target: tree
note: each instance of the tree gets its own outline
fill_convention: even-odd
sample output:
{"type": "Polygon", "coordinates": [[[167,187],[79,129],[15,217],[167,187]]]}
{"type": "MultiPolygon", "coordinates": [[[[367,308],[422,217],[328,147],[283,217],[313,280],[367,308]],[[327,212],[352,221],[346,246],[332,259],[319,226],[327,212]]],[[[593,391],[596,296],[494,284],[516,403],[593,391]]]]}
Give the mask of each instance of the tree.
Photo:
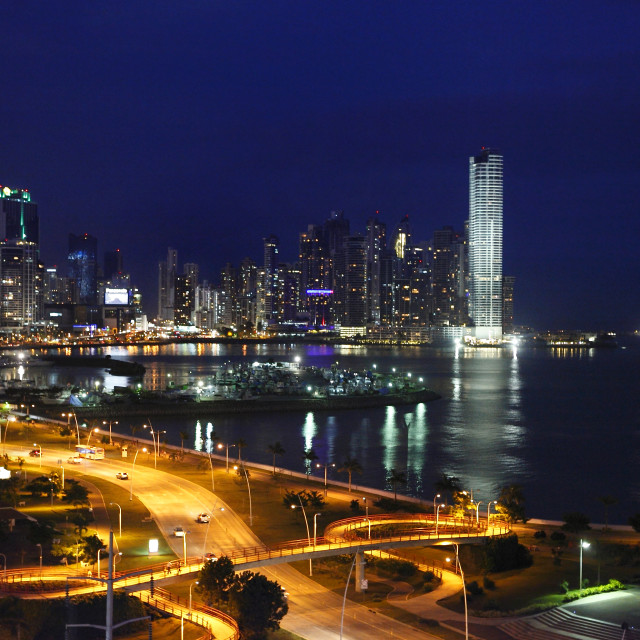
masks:
{"type": "Polygon", "coordinates": [[[504,515],[509,522],[514,523],[519,521],[526,522],[524,501],[525,502],[522,486],[518,484],[514,484],[502,488],[496,507],[496,511],[504,515]]]}
{"type": "Polygon", "coordinates": [[[563,519],[566,523],[562,525],[562,529],[574,533],[579,533],[590,529],[591,528],[589,524],[590,521],[588,516],[579,512],[570,512],[564,514],[563,519]]]}
{"type": "Polygon", "coordinates": [[[628,523],[636,532],[640,533],[640,513],[636,513],[629,517],[628,522],[628,523]]]}
{"type": "Polygon", "coordinates": [[[83,507],[72,509],[69,516],[69,521],[76,525],[74,529],[77,534],[81,536],[84,531],[88,530],[88,526],[94,519],[93,513],[89,508],[83,507]]]}
{"type": "Polygon", "coordinates": [[[326,503],[322,493],[314,490],[312,491],[304,492],[306,496],[306,500],[310,507],[317,509],[322,508],[326,503]]]}
{"type": "Polygon", "coordinates": [[[203,597],[207,605],[220,604],[228,601],[228,592],[234,582],[235,576],[233,567],[233,563],[228,556],[222,556],[218,559],[210,562],[206,562],[198,574],[198,583],[195,590],[203,597]]]}
{"type": "Polygon", "coordinates": [[[82,505],[89,504],[88,494],[89,495],[88,489],[75,480],[71,479],[65,482],[66,487],[65,488],[63,497],[63,501],[77,506],[82,505]]]}
{"type": "Polygon", "coordinates": [[[186,431],[179,431],[179,436],[181,440],[181,448],[183,454],[184,452],[184,443],[185,441],[190,439],[190,434],[186,431]]]}
{"type": "Polygon", "coordinates": [[[352,478],[352,474],[355,473],[361,474],[363,469],[358,460],[349,456],[343,463],[339,470],[340,472],[344,472],[348,473],[349,492],[351,492],[352,478]]]}
{"type": "Polygon", "coordinates": [[[609,495],[604,495],[597,498],[604,506],[604,514],[605,524],[604,529],[607,530],[608,528],[608,513],[609,507],[614,505],[618,503],[617,498],[609,495]]]}
{"type": "Polygon", "coordinates": [[[268,580],[264,575],[246,571],[236,578],[229,592],[229,605],[238,622],[243,638],[250,640],[261,640],[267,638],[267,632],[277,630],[280,626],[280,621],[288,611],[288,606],[283,588],[276,582],[268,580]]]}
{"type": "Polygon", "coordinates": [[[312,463],[319,459],[313,448],[307,449],[309,450],[304,450],[303,455],[303,459],[305,462],[305,470],[308,477],[311,473],[312,463]]]}
{"type": "Polygon", "coordinates": [[[247,446],[247,444],[245,440],[241,438],[237,440],[236,444],[238,451],[238,461],[242,463],[242,456],[241,458],[242,450],[243,448],[247,446]]]}
{"type": "Polygon", "coordinates": [[[38,476],[28,484],[26,488],[31,494],[34,497],[40,497],[43,495],[49,495],[51,488],[51,482],[48,476],[38,476]]]}
{"type": "Polygon", "coordinates": [[[268,445],[268,450],[272,453],[273,457],[273,477],[276,473],[276,455],[284,455],[285,451],[280,442],[276,441],[275,443],[268,445]]]}
{"type": "Polygon", "coordinates": [[[21,482],[21,479],[17,476],[13,475],[7,479],[0,480],[0,504],[2,505],[11,504],[15,508],[17,504],[21,482]]]}
{"type": "Polygon", "coordinates": [[[448,505],[448,497],[451,496],[453,498],[456,493],[461,491],[461,487],[459,478],[452,476],[448,476],[444,473],[442,473],[440,478],[434,485],[436,492],[441,494],[444,497],[445,505],[448,505]]]}
{"type": "Polygon", "coordinates": [[[389,479],[393,487],[394,493],[394,502],[397,502],[397,484],[406,484],[407,480],[405,472],[401,471],[397,471],[396,469],[391,469],[389,479]]]}

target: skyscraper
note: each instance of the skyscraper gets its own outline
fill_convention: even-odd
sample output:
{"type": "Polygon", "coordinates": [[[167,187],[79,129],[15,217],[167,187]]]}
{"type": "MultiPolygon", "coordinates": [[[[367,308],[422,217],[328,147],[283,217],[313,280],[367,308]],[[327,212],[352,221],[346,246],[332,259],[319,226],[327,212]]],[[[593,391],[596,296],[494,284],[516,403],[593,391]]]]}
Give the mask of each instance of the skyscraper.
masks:
{"type": "Polygon", "coordinates": [[[503,212],[503,156],[495,150],[483,148],[480,154],[469,158],[469,244],[470,296],[470,315],[475,327],[475,337],[480,340],[499,340],[502,335],[502,288],[503,212]]]}
{"type": "Polygon", "coordinates": [[[69,275],[73,282],[75,289],[74,302],[86,305],[97,305],[97,273],[98,269],[97,248],[97,239],[86,233],[82,235],[69,234],[69,251],[68,255],[69,275]]]}
{"type": "Polygon", "coordinates": [[[37,204],[31,201],[31,196],[28,190],[22,189],[14,189],[7,187],[0,187],[0,208],[2,219],[2,240],[29,242],[39,245],[39,222],[37,204]]]}

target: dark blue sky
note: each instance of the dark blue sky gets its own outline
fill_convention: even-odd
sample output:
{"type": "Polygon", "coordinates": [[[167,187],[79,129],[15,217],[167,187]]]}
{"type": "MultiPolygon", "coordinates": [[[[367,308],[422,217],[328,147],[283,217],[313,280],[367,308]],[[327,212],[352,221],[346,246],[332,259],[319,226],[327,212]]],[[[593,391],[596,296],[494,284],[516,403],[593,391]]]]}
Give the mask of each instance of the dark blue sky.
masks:
{"type": "Polygon", "coordinates": [[[637,293],[640,184],[640,3],[632,0],[556,2],[373,2],[192,0],[188,2],[41,3],[25,1],[4,7],[2,129],[0,184],[30,189],[40,208],[43,259],[63,265],[69,232],[95,234],[101,251],[121,247],[126,266],[145,295],[147,311],[155,312],[157,263],[170,245],[179,250],[179,262],[198,262],[203,277],[214,281],[226,261],[236,264],[247,254],[260,264],[262,237],[274,233],[281,238],[283,260],[295,260],[298,234],[310,223],[321,223],[332,209],[343,209],[356,232],[376,209],[389,226],[408,213],[417,239],[428,239],[435,229],[447,224],[461,229],[468,212],[468,157],[485,145],[502,149],[505,169],[504,272],[516,276],[516,322],[538,327],[635,328],[640,324],[640,297],[637,293]]]}

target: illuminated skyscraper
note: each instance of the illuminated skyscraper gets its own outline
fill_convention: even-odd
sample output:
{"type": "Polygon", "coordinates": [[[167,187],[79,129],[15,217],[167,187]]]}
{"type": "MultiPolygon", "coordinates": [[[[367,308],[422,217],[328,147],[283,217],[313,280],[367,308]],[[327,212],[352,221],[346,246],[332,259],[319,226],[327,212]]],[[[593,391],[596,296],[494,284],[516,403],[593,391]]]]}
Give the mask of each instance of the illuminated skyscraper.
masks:
{"type": "Polygon", "coordinates": [[[97,251],[97,239],[87,233],[77,236],[69,233],[69,251],[68,255],[69,275],[74,284],[75,289],[74,302],[86,305],[97,305],[97,272],[98,268],[97,251]]]}
{"type": "Polygon", "coordinates": [[[31,196],[28,190],[22,189],[14,189],[7,187],[0,187],[0,208],[2,219],[2,236],[0,240],[33,243],[39,245],[39,222],[37,204],[31,201],[31,196]]]}
{"type": "Polygon", "coordinates": [[[470,157],[469,164],[470,205],[469,222],[470,315],[475,326],[475,336],[479,339],[500,339],[502,335],[502,281],[503,239],[503,156],[494,150],[484,148],[479,155],[470,157]]]}

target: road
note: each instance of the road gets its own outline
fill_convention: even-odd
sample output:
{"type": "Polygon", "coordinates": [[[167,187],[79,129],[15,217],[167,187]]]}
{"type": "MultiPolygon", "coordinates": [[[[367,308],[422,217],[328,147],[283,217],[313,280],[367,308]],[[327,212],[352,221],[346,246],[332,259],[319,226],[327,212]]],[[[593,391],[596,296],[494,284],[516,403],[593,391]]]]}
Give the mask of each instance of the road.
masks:
{"type": "MultiPolygon", "coordinates": [[[[129,483],[116,479],[116,472],[128,471],[133,481],[133,492],[149,511],[171,547],[178,556],[183,556],[185,541],[172,535],[174,527],[181,526],[187,531],[186,542],[188,556],[208,552],[225,553],[237,548],[260,544],[260,540],[242,520],[217,496],[207,489],[176,476],[139,465],[132,472],[130,463],[106,459],[97,461],[89,460],[74,469],[129,488],[129,483]],[[209,525],[195,523],[199,512],[214,513],[209,525]]],[[[364,638],[402,638],[408,640],[433,639],[432,635],[376,613],[350,601],[346,603],[342,634],[341,625],[343,599],[319,585],[288,565],[260,569],[262,573],[279,582],[289,593],[289,612],[280,626],[308,640],[360,640],[364,638]]],[[[59,459],[67,460],[67,450],[44,448],[42,452],[42,462],[44,466],[57,467],[59,459]]],[[[26,455],[29,451],[23,447],[6,447],[10,455],[26,455]]],[[[117,530],[117,521],[112,526],[117,530]]]]}

